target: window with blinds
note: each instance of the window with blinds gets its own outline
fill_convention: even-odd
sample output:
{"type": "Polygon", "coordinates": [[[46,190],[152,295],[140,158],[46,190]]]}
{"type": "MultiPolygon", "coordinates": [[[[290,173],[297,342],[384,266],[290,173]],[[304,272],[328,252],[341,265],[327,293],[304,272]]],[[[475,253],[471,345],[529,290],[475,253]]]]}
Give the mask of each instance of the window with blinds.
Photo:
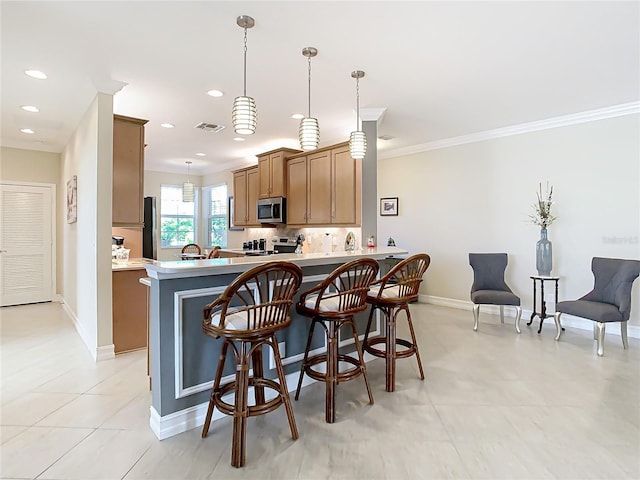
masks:
{"type": "Polygon", "coordinates": [[[198,193],[196,188],[195,198],[195,202],[182,202],[182,186],[168,185],[161,185],[160,205],[161,223],[161,248],[180,248],[189,243],[196,243],[196,237],[198,193]]]}
{"type": "Polygon", "coordinates": [[[228,205],[227,184],[209,186],[203,188],[203,214],[206,218],[207,234],[206,242],[208,247],[218,246],[223,247],[227,247],[228,211],[228,205]]]}

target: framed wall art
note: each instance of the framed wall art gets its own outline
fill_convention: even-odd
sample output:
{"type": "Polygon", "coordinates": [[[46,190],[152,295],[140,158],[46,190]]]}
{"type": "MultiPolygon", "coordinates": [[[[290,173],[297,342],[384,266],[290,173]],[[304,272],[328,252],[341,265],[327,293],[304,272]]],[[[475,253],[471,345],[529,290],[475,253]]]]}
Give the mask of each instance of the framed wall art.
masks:
{"type": "Polygon", "coordinates": [[[75,223],[77,220],[77,176],[73,175],[67,182],[67,194],[66,198],[67,208],[67,223],[75,223]]]}
{"type": "Polygon", "coordinates": [[[380,216],[398,216],[398,197],[387,197],[380,199],[380,216]]]}

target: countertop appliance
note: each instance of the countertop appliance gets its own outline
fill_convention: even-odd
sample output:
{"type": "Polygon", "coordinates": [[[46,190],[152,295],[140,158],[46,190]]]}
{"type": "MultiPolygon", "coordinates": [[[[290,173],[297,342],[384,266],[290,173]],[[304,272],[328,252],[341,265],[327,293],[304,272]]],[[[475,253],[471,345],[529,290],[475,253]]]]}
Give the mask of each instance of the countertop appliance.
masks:
{"type": "Polygon", "coordinates": [[[296,248],[298,244],[298,237],[274,237],[272,240],[274,253],[295,253],[296,248]]]}
{"type": "Polygon", "coordinates": [[[275,198],[260,199],[258,200],[257,209],[257,217],[259,222],[272,224],[281,223],[286,223],[286,197],[273,197],[275,198]]]}

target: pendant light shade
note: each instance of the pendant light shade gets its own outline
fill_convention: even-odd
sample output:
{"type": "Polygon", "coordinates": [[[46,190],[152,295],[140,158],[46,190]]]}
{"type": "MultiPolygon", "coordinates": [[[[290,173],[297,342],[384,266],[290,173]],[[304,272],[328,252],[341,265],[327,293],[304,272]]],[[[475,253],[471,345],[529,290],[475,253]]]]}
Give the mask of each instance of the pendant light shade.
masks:
{"type": "Polygon", "coordinates": [[[183,183],[182,190],[182,201],[186,203],[190,203],[194,202],[195,192],[195,188],[194,183],[190,182],[189,167],[192,162],[187,160],[188,175],[187,182],[183,183]]]}
{"type": "Polygon", "coordinates": [[[352,78],[356,78],[356,112],[357,118],[356,131],[351,132],[349,144],[351,157],[354,159],[362,159],[366,156],[367,143],[366,134],[361,130],[359,112],[359,79],[365,77],[365,72],[358,70],[351,73],[352,78]]]}
{"type": "Polygon", "coordinates": [[[318,120],[311,117],[311,58],[317,56],[318,50],[313,47],[307,47],[302,50],[302,54],[308,59],[308,115],[300,121],[299,134],[300,148],[305,151],[310,150],[318,149],[320,134],[318,120]]]}
{"type": "Polygon", "coordinates": [[[237,25],[244,29],[244,54],[243,95],[235,98],[232,113],[232,121],[236,134],[247,135],[254,134],[256,129],[256,104],[253,98],[246,95],[246,68],[247,46],[247,29],[251,28],[256,24],[252,17],[245,15],[237,16],[237,25]]]}
{"type": "Polygon", "coordinates": [[[362,159],[366,156],[367,144],[366,134],[362,131],[353,131],[350,135],[349,146],[350,150],[350,154],[353,159],[362,159]]]}

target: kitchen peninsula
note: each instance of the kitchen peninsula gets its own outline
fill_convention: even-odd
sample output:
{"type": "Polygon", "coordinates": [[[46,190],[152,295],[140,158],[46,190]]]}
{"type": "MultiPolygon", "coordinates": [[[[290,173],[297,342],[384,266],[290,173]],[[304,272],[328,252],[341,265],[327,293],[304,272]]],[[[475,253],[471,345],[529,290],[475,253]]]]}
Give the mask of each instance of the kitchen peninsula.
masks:
{"type": "MultiPolygon", "coordinates": [[[[284,254],[186,261],[155,262],[146,266],[150,282],[150,343],[152,390],[150,427],[160,440],[202,425],[222,343],[202,334],[202,314],[204,306],[216,299],[238,275],[260,264],[271,261],[291,261],[303,269],[304,277],[299,292],[294,299],[295,304],[300,293],[316,285],[338,266],[355,259],[366,257],[382,260],[390,256],[407,254],[406,250],[394,247],[378,247],[347,252],[343,251],[328,253],[284,254]]],[[[278,334],[288,386],[295,386],[305,346],[309,323],[292,309],[292,325],[278,334]]],[[[320,352],[325,348],[324,336],[317,332],[313,339],[312,348],[320,352]]],[[[234,374],[233,362],[228,361],[225,366],[223,382],[234,374]]],[[[269,357],[264,362],[267,376],[276,377],[269,357]]],[[[358,327],[364,332],[366,315],[358,320],[358,327]]],[[[265,355],[272,356],[268,350],[265,355]]]]}

